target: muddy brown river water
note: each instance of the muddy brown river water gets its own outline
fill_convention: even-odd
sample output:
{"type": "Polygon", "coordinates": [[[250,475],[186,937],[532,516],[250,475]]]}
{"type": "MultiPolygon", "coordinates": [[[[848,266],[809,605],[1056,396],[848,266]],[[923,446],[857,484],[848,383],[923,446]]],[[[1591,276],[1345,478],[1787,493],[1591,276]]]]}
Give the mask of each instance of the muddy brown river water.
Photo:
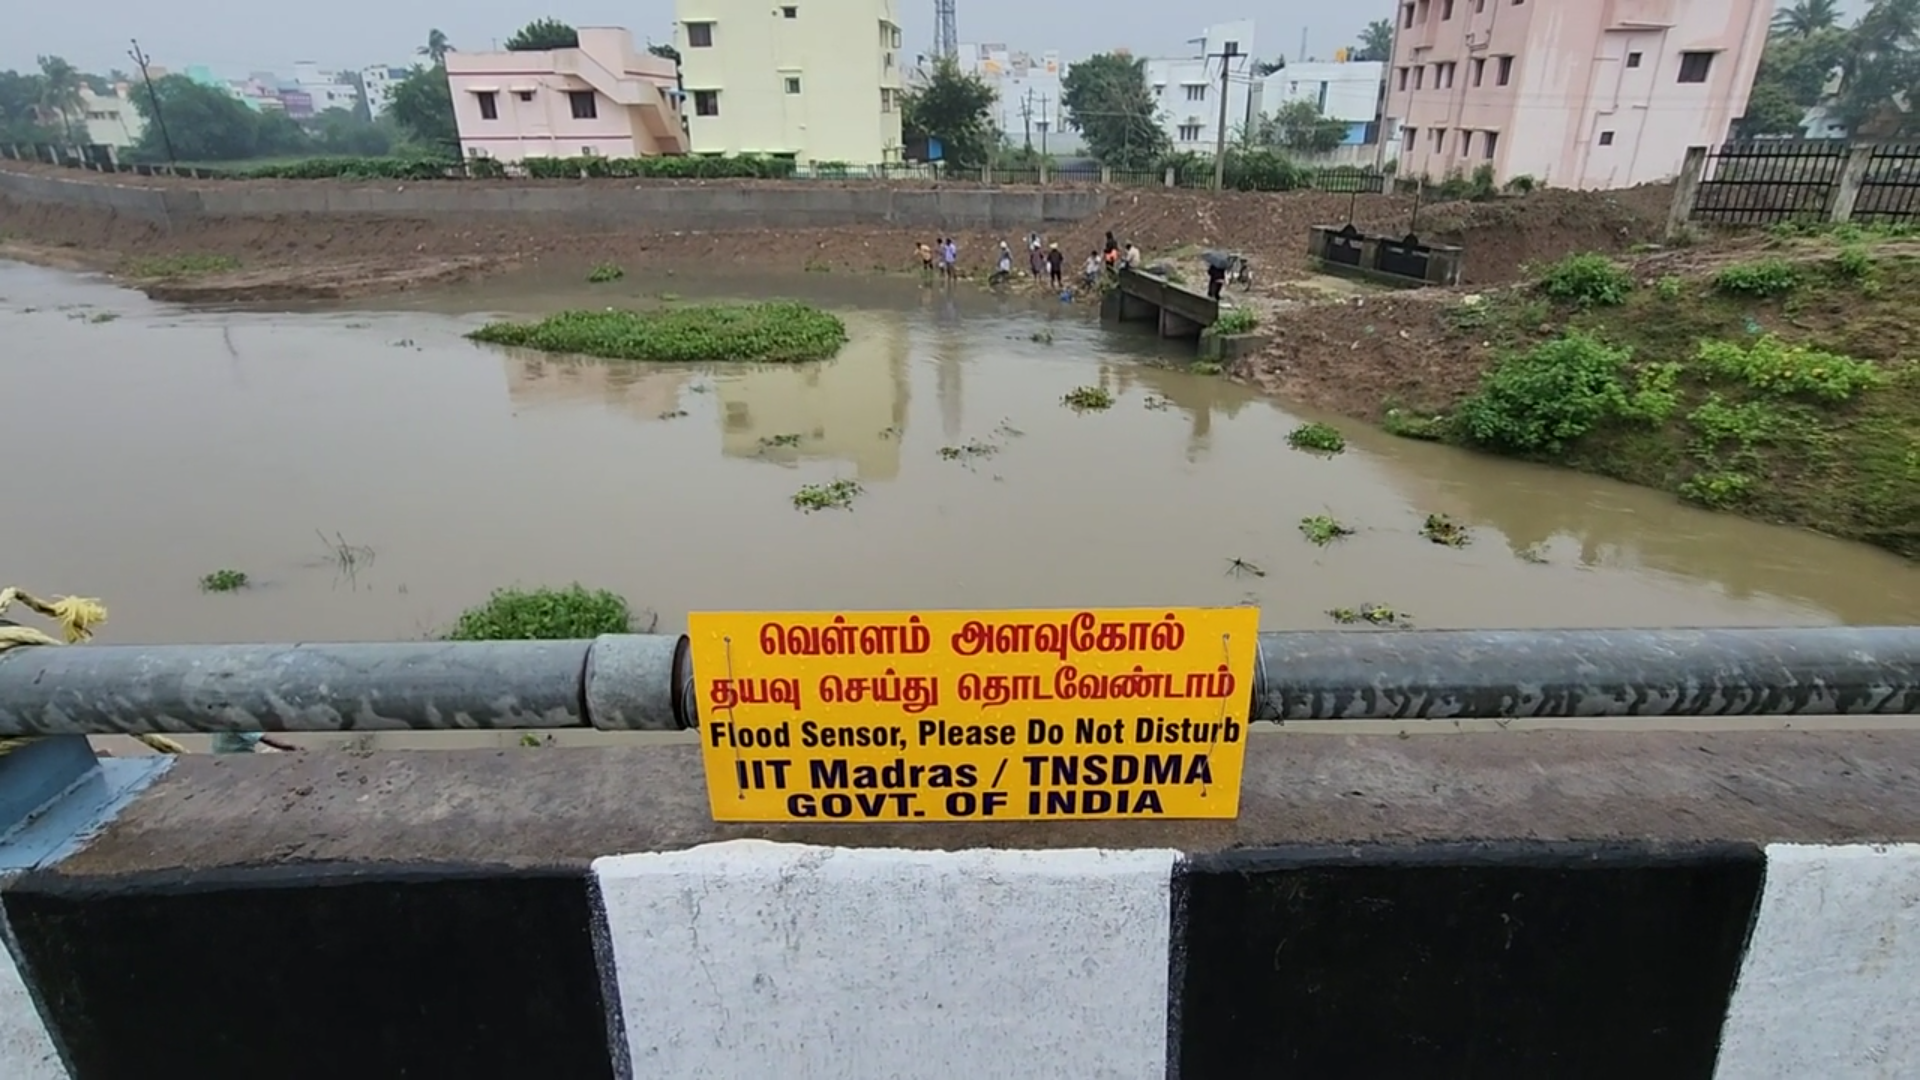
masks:
{"type": "Polygon", "coordinates": [[[583,583],[618,590],[677,630],[689,609],[1259,604],[1269,629],[1328,626],[1327,609],[1384,602],[1429,627],[1906,623],[1920,610],[1920,568],[1870,548],[1684,507],[1665,495],[1604,480],[1399,440],[1346,421],[1349,451],[1327,460],[1288,449],[1285,434],[1308,414],[1221,380],[1164,366],[1178,354],[1153,339],[1104,331],[1082,310],[1045,302],[922,292],[915,283],[814,275],[769,282],[632,277],[609,288],[529,275],[336,310],[191,310],[152,302],[105,280],[0,263],[0,396],[8,403],[4,581],[43,591],[101,596],[112,608],[104,642],[387,639],[430,635],[498,585],[583,583]],[[686,296],[791,294],[842,310],[853,340],[834,362],[799,368],[650,368],[515,354],[462,339],[491,313],[524,314],[658,296],[665,289],[686,296]],[[800,486],[840,478],[864,487],[852,511],[800,512],[789,501],[800,486]],[[1465,549],[1438,547],[1417,535],[1427,512],[1448,513],[1474,532],[1465,549]],[[1301,537],[1299,519],[1322,512],[1358,527],[1358,534],[1322,550],[1301,537]],[[1103,384],[1118,398],[1108,412],[1078,414],[1059,404],[1063,392],[1103,384]],[[198,579],[219,567],[245,570],[257,584],[234,594],[201,593],[198,579]],[[949,461],[939,451],[973,443],[993,451],[949,461]]]}

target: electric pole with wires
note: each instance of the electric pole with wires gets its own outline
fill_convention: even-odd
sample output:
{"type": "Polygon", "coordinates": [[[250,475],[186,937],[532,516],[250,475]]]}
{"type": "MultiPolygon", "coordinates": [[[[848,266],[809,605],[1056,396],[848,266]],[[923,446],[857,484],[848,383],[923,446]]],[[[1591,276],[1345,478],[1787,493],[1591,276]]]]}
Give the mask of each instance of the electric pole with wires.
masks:
{"type": "Polygon", "coordinates": [[[1232,60],[1241,55],[1236,41],[1226,41],[1222,53],[1208,54],[1208,59],[1219,58],[1222,64],[1220,87],[1221,92],[1216,140],[1216,155],[1214,168],[1213,189],[1217,192],[1223,189],[1227,131],[1228,103],[1232,60]]]}

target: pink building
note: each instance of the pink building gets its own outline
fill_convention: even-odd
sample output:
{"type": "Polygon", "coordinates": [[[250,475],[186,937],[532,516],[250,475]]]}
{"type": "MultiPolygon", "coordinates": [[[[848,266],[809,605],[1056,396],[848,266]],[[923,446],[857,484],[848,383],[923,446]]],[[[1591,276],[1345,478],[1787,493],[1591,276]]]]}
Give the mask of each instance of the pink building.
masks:
{"type": "Polygon", "coordinates": [[[1676,176],[1687,147],[1725,142],[1732,122],[1743,114],[1770,23],[1773,0],[1401,0],[1396,13],[1396,43],[1385,96],[1390,137],[1397,138],[1401,175],[1465,176],[1490,163],[1499,183],[1524,174],[1554,186],[1591,189],[1621,188],[1676,176]]]}
{"type": "Polygon", "coordinates": [[[673,61],[634,51],[630,34],[625,29],[581,27],[578,48],[519,52],[449,52],[445,61],[463,155],[511,161],[540,157],[637,157],[686,153],[688,149],[673,61]]]}

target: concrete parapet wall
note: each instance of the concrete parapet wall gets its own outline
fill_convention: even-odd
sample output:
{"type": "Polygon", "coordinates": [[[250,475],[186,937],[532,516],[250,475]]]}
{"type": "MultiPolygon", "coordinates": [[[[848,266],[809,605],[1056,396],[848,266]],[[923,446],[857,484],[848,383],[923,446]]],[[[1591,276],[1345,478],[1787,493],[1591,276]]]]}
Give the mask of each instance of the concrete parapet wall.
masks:
{"type": "Polygon", "coordinates": [[[1107,196],[1098,190],[970,189],[883,185],[781,185],[747,182],[734,184],[520,185],[505,181],[431,182],[369,185],[319,181],[266,184],[211,182],[203,186],[143,186],[96,179],[73,179],[0,169],[0,193],[13,198],[109,210],[146,220],[182,222],[191,218],[329,214],[410,217],[517,215],[551,216],[571,224],[660,230],[794,228],[890,225],[906,228],[1007,229],[1032,227],[1036,223],[1078,221],[1104,209],[1107,196]]]}
{"type": "Polygon", "coordinates": [[[1920,733],[1794,734],[1538,734],[1406,739],[1267,736],[1253,740],[1238,821],[861,827],[716,826],[691,747],[173,759],[125,808],[66,826],[73,838],[25,862],[0,844],[0,864],[25,867],[0,890],[0,1075],[12,1080],[111,1080],[122,1077],[616,1077],[949,1078],[957,1075],[1208,1079],[1268,1075],[1279,1061],[1300,1076],[1635,1076],[1739,1080],[1905,1076],[1920,1070],[1920,733]]]}

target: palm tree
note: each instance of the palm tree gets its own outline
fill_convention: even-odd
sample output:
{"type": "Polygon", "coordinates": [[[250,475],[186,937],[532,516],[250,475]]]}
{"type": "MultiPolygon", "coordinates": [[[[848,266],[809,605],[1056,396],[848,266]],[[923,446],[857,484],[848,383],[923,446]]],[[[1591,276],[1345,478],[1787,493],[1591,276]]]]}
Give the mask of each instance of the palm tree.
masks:
{"type": "Polygon", "coordinates": [[[1791,37],[1808,37],[1820,31],[1837,27],[1840,21],[1839,0],[1797,0],[1793,5],[1777,11],[1773,20],[1772,29],[1775,34],[1791,37]]]}
{"type": "Polygon", "coordinates": [[[442,30],[436,28],[430,30],[425,44],[416,50],[417,55],[426,56],[435,67],[443,65],[446,54],[455,50],[442,30]]]}
{"type": "Polygon", "coordinates": [[[42,74],[42,91],[39,105],[43,110],[58,112],[69,142],[73,141],[70,114],[83,111],[83,102],[80,93],[85,81],[79,71],[62,57],[42,55],[37,58],[42,74]]]}

